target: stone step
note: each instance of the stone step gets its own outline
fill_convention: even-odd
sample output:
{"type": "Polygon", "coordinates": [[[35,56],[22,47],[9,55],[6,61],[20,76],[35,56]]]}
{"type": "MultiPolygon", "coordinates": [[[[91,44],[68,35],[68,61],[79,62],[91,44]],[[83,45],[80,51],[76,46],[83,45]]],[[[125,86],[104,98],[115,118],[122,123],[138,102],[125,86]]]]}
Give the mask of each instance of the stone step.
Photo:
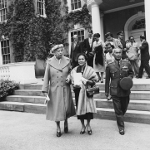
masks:
{"type": "MultiPolygon", "coordinates": [[[[143,101],[137,100],[130,100],[130,102],[128,106],[128,109],[131,110],[147,111],[150,111],[150,101],[146,100],[141,100],[143,101]]],[[[114,107],[113,108],[113,104],[112,100],[109,100],[109,101],[105,99],[95,99],[97,109],[98,108],[109,108],[113,109],[114,107]]]]}
{"type": "MultiPolygon", "coordinates": [[[[150,91],[131,91],[130,98],[130,99],[135,100],[150,100],[150,91]]],[[[105,99],[106,98],[105,93],[105,92],[101,90],[100,93],[101,94],[96,94],[95,93],[94,98],[99,99],[105,99]]]]}
{"type": "Polygon", "coordinates": [[[18,95],[31,96],[43,96],[43,94],[41,90],[35,89],[18,89],[20,90],[15,90],[14,93],[14,95],[18,95]]]}
{"type": "MultiPolygon", "coordinates": [[[[128,122],[141,123],[150,124],[150,112],[148,111],[143,111],[131,110],[127,110],[127,111],[124,117],[124,120],[128,122]]],[[[94,115],[95,118],[103,119],[116,120],[115,114],[113,109],[103,108],[97,108],[97,114],[94,115]]]]}
{"type": "MultiPolygon", "coordinates": [[[[150,100],[150,91],[131,91],[130,99],[137,100],[141,100],[145,99],[146,100],[150,100]]],[[[22,90],[17,90],[13,93],[16,95],[32,96],[42,96],[43,98],[43,94],[41,90],[34,90],[20,89],[22,90]]],[[[105,92],[102,90],[101,89],[100,94],[93,95],[95,96],[93,97],[99,99],[103,99],[107,98],[105,96],[105,92]]],[[[72,92],[73,98],[74,96],[74,92],[72,92]]]]}
{"type": "MultiPolygon", "coordinates": [[[[150,91],[150,80],[147,80],[142,83],[141,82],[139,83],[135,83],[132,88],[131,90],[134,91],[142,91],[140,90],[145,91],[150,91]]],[[[41,90],[42,86],[42,84],[26,84],[24,85],[20,85],[20,89],[34,89],[41,90]]],[[[103,83],[98,83],[96,84],[100,86],[100,90],[105,90],[105,84],[103,83]]]]}
{"type": "Polygon", "coordinates": [[[11,96],[7,96],[6,99],[8,101],[15,102],[28,103],[39,104],[43,104],[45,99],[45,97],[41,96],[30,96],[16,95],[9,95],[11,96]]]}
{"type": "Polygon", "coordinates": [[[20,84],[19,88],[20,86],[20,89],[34,89],[41,90],[42,86],[41,84],[20,84]]]}
{"type": "MultiPolygon", "coordinates": [[[[5,102],[0,102],[0,110],[4,110],[17,111],[31,113],[45,114],[46,110],[46,106],[42,104],[38,104],[24,103],[13,102],[3,101],[5,102]]],[[[148,111],[142,111],[132,110],[128,110],[125,115],[125,116],[124,120],[128,122],[141,123],[143,123],[150,124],[150,112],[148,111]]],[[[113,109],[103,108],[97,108],[97,114],[94,114],[95,118],[105,119],[116,120],[115,114],[113,109]]]]}
{"type": "Polygon", "coordinates": [[[46,105],[42,104],[38,104],[26,103],[12,102],[6,101],[2,101],[4,102],[0,102],[0,110],[16,111],[25,112],[31,113],[44,114],[46,113],[46,105]]]}
{"type": "MultiPolygon", "coordinates": [[[[10,95],[12,96],[7,96],[6,99],[7,101],[14,102],[28,103],[37,104],[43,104],[45,99],[45,97],[41,96],[30,96],[14,95],[10,95]]],[[[150,101],[148,100],[131,100],[133,99],[130,100],[129,109],[133,110],[131,109],[138,110],[149,110],[150,112],[150,101]]],[[[96,107],[99,108],[113,108],[113,106],[112,101],[108,101],[105,99],[96,99],[95,97],[96,107]]]]}

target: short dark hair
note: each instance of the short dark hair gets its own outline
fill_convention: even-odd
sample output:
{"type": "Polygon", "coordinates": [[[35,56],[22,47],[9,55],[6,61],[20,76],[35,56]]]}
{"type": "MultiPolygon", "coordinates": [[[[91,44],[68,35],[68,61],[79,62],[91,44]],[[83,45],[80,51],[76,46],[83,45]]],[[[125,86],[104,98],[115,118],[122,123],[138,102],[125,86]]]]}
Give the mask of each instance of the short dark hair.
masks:
{"type": "Polygon", "coordinates": [[[133,36],[129,36],[129,41],[132,37],[134,40],[134,37],[133,36]]]}
{"type": "Polygon", "coordinates": [[[144,35],[140,35],[141,40],[142,39],[146,39],[144,35]]]}
{"type": "Polygon", "coordinates": [[[111,32],[107,32],[105,35],[106,38],[109,36],[113,37],[113,34],[111,32]]]}
{"type": "Polygon", "coordinates": [[[117,35],[124,34],[124,32],[123,31],[119,31],[117,34],[117,35]]]}
{"type": "Polygon", "coordinates": [[[95,33],[93,37],[95,38],[99,38],[100,36],[100,34],[99,33],[95,33]]]}
{"type": "Polygon", "coordinates": [[[106,47],[110,45],[114,50],[114,45],[112,45],[112,44],[108,42],[105,46],[106,46],[106,47]]]}
{"type": "Polygon", "coordinates": [[[92,29],[88,29],[88,33],[94,34],[93,33],[92,29]]]}
{"type": "Polygon", "coordinates": [[[80,56],[84,56],[84,57],[87,62],[87,58],[86,54],[82,53],[78,53],[80,54],[77,54],[77,61],[80,56]]]}

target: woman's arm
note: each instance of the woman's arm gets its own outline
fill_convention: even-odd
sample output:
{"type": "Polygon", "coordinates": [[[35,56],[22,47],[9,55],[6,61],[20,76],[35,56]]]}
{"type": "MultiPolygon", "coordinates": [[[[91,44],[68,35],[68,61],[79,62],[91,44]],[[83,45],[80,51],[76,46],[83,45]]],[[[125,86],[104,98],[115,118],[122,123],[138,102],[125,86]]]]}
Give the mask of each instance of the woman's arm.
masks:
{"type": "Polygon", "coordinates": [[[48,93],[49,84],[50,78],[50,66],[47,61],[47,64],[44,76],[44,80],[42,88],[42,92],[44,93],[48,93]]]}

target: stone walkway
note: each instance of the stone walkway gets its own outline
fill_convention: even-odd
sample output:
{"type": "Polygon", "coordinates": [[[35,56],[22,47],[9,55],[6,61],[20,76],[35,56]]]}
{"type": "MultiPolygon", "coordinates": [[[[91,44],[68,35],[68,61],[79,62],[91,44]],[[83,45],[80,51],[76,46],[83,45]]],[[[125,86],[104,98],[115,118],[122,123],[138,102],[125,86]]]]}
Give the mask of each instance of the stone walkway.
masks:
{"type": "MultiPolygon", "coordinates": [[[[146,124],[130,123],[125,123],[126,128],[126,132],[123,136],[119,134],[117,128],[116,121],[104,120],[96,119],[92,120],[91,124],[93,131],[93,135],[88,135],[87,133],[83,135],[79,134],[81,126],[79,121],[74,117],[69,119],[69,134],[64,134],[58,139],[55,134],[56,130],[55,123],[45,120],[45,115],[39,114],[22,113],[18,112],[8,111],[0,111],[0,150],[150,150],[150,125],[146,124]]],[[[63,130],[63,122],[61,122],[61,126],[63,130]]]]}

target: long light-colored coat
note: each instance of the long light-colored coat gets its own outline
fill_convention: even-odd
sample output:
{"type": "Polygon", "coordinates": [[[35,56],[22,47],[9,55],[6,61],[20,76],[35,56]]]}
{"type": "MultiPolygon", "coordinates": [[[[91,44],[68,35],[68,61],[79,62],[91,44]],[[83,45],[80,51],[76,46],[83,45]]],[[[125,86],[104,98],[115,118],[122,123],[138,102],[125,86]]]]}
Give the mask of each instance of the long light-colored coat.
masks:
{"type": "Polygon", "coordinates": [[[70,69],[70,59],[64,56],[62,58],[60,64],[59,63],[55,56],[48,60],[47,65],[45,72],[44,79],[44,83],[42,89],[43,92],[48,92],[50,99],[50,101],[48,101],[46,113],[46,119],[49,120],[57,121],[61,121],[65,120],[65,119],[75,115],[75,110],[73,102],[72,97],[70,86],[70,85],[66,83],[66,79],[69,73],[70,69]],[[50,82],[50,86],[49,84],[50,82]]]}

